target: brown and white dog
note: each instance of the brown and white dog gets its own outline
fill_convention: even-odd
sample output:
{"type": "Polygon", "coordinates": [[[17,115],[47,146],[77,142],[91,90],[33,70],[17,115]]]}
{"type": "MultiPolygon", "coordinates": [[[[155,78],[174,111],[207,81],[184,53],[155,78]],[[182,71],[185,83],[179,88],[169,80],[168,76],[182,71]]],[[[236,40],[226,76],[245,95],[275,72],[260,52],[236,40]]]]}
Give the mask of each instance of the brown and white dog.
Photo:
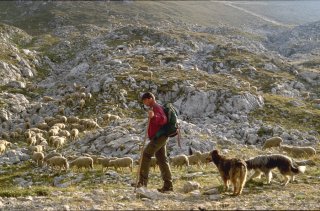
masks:
{"type": "Polygon", "coordinates": [[[207,158],[209,160],[207,161],[212,161],[216,166],[218,169],[224,183],[224,191],[227,191],[229,187],[229,182],[230,180],[233,185],[234,189],[233,191],[233,195],[239,195],[241,194],[246,181],[247,173],[247,169],[245,161],[241,159],[235,158],[227,158],[219,154],[218,150],[214,150],[210,153],[211,157],[207,158]]]}
{"type": "Polygon", "coordinates": [[[294,181],[294,175],[298,174],[299,173],[303,173],[305,170],[305,166],[300,166],[294,165],[294,164],[291,158],[287,156],[279,154],[271,154],[269,155],[260,155],[258,156],[245,161],[247,165],[247,169],[250,170],[252,169],[256,171],[255,172],[249,179],[250,180],[253,178],[258,177],[260,178],[262,173],[264,173],[267,178],[267,183],[270,184],[272,177],[272,169],[277,168],[284,177],[285,178],[284,185],[285,186],[287,185],[290,180],[290,176],[292,181],[294,181]]]}

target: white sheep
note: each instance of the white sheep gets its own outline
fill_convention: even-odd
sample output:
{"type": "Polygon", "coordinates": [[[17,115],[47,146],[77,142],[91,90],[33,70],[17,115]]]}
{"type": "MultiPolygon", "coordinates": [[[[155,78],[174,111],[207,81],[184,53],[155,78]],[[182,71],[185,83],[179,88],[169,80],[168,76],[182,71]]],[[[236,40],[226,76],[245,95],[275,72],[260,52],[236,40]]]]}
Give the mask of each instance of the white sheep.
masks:
{"type": "Polygon", "coordinates": [[[29,150],[31,153],[31,154],[35,152],[43,152],[45,148],[43,145],[37,145],[35,146],[29,146],[29,150]]]}
{"type": "Polygon", "coordinates": [[[0,143],[0,155],[1,155],[5,152],[6,148],[6,145],[2,143],[1,145],[0,143]]]}
{"type": "Polygon", "coordinates": [[[63,157],[59,156],[56,156],[52,157],[46,161],[48,166],[51,166],[53,168],[57,166],[58,168],[59,166],[59,170],[60,172],[63,167],[66,171],[67,170],[69,169],[69,165],[67,159],[63,157]]]}
{"type": "Polygon", "coordinates": [[[202,164],[206,164],[206,166],[209,162],[207,158],[210,156],[210,152],[204,152],[206,153],[201,153],[201,155],[200,160],[202,164]]]}
{"type": "Polygon", "coordinates": [[[101,164],[102,166],[102,172],[104,171],[104,167],[105,168],[109,169],[107,168],[110,167],[110,164],[109,164],[111,160],[119,159],[116,157],[110,157],[104,158],[100,157],[102,158],[97,158],[97,164],[101,164]]]}
{"type": "MultiPolygon", "coordinates": [[[[157,166],[158,166],[157,161],[155,157],[151,157],[150,163],[150,167],[151,167],[155,170],[157,166]]],[[[139,165],[140,160],[136,160],[135,163],[137,165],[139,165]]]]}
{"type": "Polygon", "coordinates": [[[37,141],[35,136],[33,136],[31,137],[26,139],[27,144],[30,146],[32,146],[36,145],[37,141]]]}
{"type": "Polygon", "coordinates": [[[53,147],[56,149],[63,148],[61,147],[65,144],[66,138],[67,137],[57,137],[56,139],[55,137],[52,143],[53,147]]]}
{"type": "Polygon", "coordinates": [[[79,103],[81,112],[82,110],[83,109],[85,104],[85,100],[83,99],[81,99],[79,103]]]}
{"type": "Polygon", "coordinates": [[[81,94],[80,92],[80,97],[81,99],[85,99],[86,97],[86,93],[82,92],[81,94]]]}
{"type": "Polygon", "coordinates": [[[264,143],[263,148],[262,146],[262,150],[264,150],[268,148],[275,147],[280,147],[280,146],[283,141],[284,140],[280,137],[274,137],[267,139],[264,143]]]}
{"type": "Polygon", "coordinates": [[[50,137],[51,136],[57,136],[59,133],[59,129],[55,129],[57,128],[53,129],[50,129],[48,133],[50,137]]]}
{"type": "Polygon", "coordinates": [[[3,144],[7,147],[11,147],[12,145],[12,143],[5,140],[0,140],[0,144],[3,144]]]}
{"type": "Polygon", "coordinates": [[[145,78],[148,77],[150,79],[152,79],[153,75],[153,72],[149,70],[148,71],[140,70],[139,71],[145,78]]]}
{"type": "Polygon", "coordinates": [[[281,151],[285,151],[286,152],[291,156],[297,158],[308,158],[313,156],[316,155],[316,150],[312,147],[309,146],[309,147],[290,146],[286,145],[281,145],[280,148],[281,151]]]}
{"type": "Polygon", "coordinates": [[[59,136],[63,136],[67,137],[67,138],[71,136],[70,132],[66,130],[60,130],[59,132],[59,136]]]}
{"type": "Polygon", "coordinates": [[[46,161],[53,157],[58,156],[62,157],[62,154],[57,152],[53,152],[49,154],[44,157],[44,162],[48,162],[46,161]]]}
{"type": "Polygon", "coordinates": [[[81,156],[77,158],[69,163],[70,168],[73,168],[71,167],[76,166],[79,171],[82,167],[86,168],[90,168],[93,169],[93,159],[90,157],[85,156],[81,156]]]}
{"type": "Polygon", "coordinates": [[[36,162],[37,166],[41,165],[42,166],[44,159],[44,154],[41,152],[34,152],[32,156],[32,159],[36,162]]]}
{"type": "Polygon", "coordinates": [[[133,159],[129,157],[122,157],[124,158],[120,158],[113,160],[110,161],[109,164],[110,167],[114,167],[117,172],[117,170],[118,168],[129,167],[132,173],[133,163],[133,159]]]}
{"type": "Polygon", "coordinates": [[[43,96],[42,100],[45,102],[55,101],[53,100],[55,99],[49,96],[43,96]]]}
{"type": "Polygon", "coordinates": [[[181,155],[180,155],[170,158],[170,162],[173,167],[180,167],[181,170],[182,166],[190,167],[189,166],[189,160],[187,156],[183,154],[181,155]]]}
{"type": "Polygon", "coordinates": [[[251,90],[255,93],[259,92],[258,91],[258,88],[255,86],[251,86],[251,90]]]}
{"type": "Polygon", "coordinates": [[[78,139],[79,135],[79,130],[75,128],[71,130],[71,132],[70,136],[72,140],[74,140],[78,139]]]}
{"type": "Polygon", "coordinates": [[[111,122],[112,121],[116,121],[121,119],[118,115],[114,115],[109,113],[105,114],[103,116],[104,121],[111,122]]]}
{"type": "Polygon", "coordinates": [[[71,117],[67,117],[67,122],[71,124],[73,123],[77,123],[81,120],[79,118],[74,116],[69,116],[71,117]]]}
{"type": "Polygon", "coordinates": [[[45,122],[41,123],[36,124],[36,127],[42,130],[48,130],[49,128],[48,124],[45,122]]]}
{"type": "Polygon", "coordinates": [[[188,156],[189,164],[190,165],[196,165],[200,167],[201,157],[201,152],[197,151],[195,151],[192,155],[188,156]]]}
{"type": "Polygon", "coordinates": [[[91,93],[87,93],[86,95],[86,99],[90,102],[90,101],[92,98],[92,94],[91,93]]]}

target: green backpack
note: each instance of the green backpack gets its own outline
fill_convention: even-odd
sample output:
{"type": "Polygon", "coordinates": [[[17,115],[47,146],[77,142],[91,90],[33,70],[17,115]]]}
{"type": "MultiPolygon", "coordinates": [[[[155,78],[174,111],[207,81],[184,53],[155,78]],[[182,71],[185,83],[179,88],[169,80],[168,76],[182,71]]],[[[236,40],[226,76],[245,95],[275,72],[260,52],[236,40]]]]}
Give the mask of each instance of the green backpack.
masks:
{"type": "Polygon", "coordinates": [[[179,129],[178,120],[178,115],[176,110],[172,104],[170,103],[168,103],[163,106],[162,106],[165,113],[167,117],[167,124],[163,126],[166,132],[166,135],[169,137],[173,137],[177,135],[178,133],[178,127],[179,129]]]}
{"type": "Polygon", "coordinates": [[[178,114],[176,110],[172,104],[170,103],[166,103],[168,104],[162,105],[162,106],[167,118],[167,124],[163,125],[156,134],[155,137],[155,138],[159,138],[160,136],[165,135],[169,137],[174,137],[178,135],[178,144],[181,148],[180,143],[180,137],[178,119],[178,114]]]}

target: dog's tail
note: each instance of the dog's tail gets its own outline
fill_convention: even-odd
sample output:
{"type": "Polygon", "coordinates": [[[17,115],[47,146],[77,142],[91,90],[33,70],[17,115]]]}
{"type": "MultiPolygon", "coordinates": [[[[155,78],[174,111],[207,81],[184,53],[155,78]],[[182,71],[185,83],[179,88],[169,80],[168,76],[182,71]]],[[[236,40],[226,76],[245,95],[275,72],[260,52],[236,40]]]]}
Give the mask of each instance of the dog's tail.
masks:
{"type": "Polygon", "coordinates": [[[296,174],[300,173],[304,173],[306,169],[306,166],[293,166],[292,164],[291,169],[291,171],[296,174]]]}
{"type": "Polygon", "coordinates": [[[247,176],[247,166],[245,162],[244,161],[240,167],[240,173],[239,177],[240,175],[239,180],[241,181],[239,181],[240,183],[238,189],[239,187],[238,191],[238,195],[240,195],[242,192],[246,182],[247,176]]]}

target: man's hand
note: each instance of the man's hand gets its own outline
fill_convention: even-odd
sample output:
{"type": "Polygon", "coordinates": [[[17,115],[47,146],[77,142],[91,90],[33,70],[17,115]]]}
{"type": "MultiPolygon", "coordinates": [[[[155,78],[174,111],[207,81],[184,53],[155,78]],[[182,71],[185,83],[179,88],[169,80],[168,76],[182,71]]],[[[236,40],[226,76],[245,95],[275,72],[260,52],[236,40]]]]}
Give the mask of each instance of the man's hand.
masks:
{"type": "Polygon", "coordinates": [[[150,119],[154,117],[154,112],[151,110],[148,111],[148,116],[150,119]]]}

